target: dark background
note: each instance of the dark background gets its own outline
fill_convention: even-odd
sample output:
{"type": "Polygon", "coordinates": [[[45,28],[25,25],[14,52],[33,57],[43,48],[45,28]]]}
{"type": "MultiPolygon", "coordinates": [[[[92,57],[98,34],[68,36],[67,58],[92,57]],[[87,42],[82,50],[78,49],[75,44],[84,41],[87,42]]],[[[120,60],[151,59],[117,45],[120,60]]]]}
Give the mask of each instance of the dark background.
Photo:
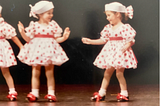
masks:
{"type": "MultiPolygon", "coordinates": [[[[93,61],[99,53],[103,46],[103,45],[98,46],[88,45],[82,44],[81,39],[83,37],[88,37],[94,39],[100,38],[100,33],[104,26],[108,23],[105,16],[104,11],[104,4],[112,2],[115,0],[52,0],[55,6],[53,19],[64,29],[66,26],[70,27],[71,33],[69,39],[61,44],[61,45],[67,54],[70,60],[61,66],[55,66],[55,76],[56,84],[100,84],[103,77],[104,70],[98,68],[93,65],[93,61]]],[[[136,41],[133,47],[134,52],[138,60],[138,65],[137,69],[129,69],[125,71],[125,76],[128,84],[159,84],[159,50],[158,23],[159,25],[158,16],[158,0],[116,0],[127,6],[132,5],[134,9],[134,17],[132,20],[128,20],[128,22],[137,32],[135,39],[136,41]]],[[[32,17],[29,17],[29,13],[30,9],[29,4],[34,5],[38,0],[0,0],[0,4],[3,8],[2,13],[3,18],[11,25],[16,28],[18,38],[25,44],[25,41],[21,37],[17,29],[17,24],[20,20],[26,28],[31,20],[37,20],[32,17]]],[[[14,79],[15,84],[30,84],[31,78],[31,67],[25,64],[22,64],[17,58],[18,65],[9,68],[14,79]]],[[[18,55],[19,49],[13,42],[14,41],[9,40],[12,46],[16,56],[18,55]]],[[[41,84],[46,84],[46,78],[44,72],[44,67],[42,67],[41,84]]],[[[114,73],[111,79],[111,84],[119,84],[114,73]]],[[[0,74],[0,84],[6,84],[6,83],[1,73],[0,74]]]]}

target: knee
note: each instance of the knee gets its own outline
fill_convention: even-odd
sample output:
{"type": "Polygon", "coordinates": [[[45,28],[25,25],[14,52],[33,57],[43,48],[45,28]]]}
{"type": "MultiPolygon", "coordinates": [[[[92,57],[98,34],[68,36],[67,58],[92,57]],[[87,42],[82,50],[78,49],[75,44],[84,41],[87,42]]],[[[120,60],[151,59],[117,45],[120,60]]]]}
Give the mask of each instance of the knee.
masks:
{"type": "Polygon", "coordinates": [[[107,71],[104,73],[104,78],[110,78],[112,75],[113,74],[107,71]]]}
{"type": "Polygon", "coordinates": [[[105,70],[104,74],[104,78],[110,78],[112,75],[115,69],[112,67],[112,68],[105,70]]]}

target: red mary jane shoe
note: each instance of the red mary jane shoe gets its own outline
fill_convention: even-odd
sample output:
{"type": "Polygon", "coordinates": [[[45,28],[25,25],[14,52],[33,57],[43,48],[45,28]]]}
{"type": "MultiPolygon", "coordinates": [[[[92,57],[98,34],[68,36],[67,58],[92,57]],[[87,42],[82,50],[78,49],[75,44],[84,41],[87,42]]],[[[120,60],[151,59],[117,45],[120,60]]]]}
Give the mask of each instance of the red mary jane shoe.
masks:
{"type": "Polygon", "coordinates": [[[101,97],[98,92],[95,92],[93,95],[93,97],[91,97],[91,101],[96,101],[96,102],[100,101],[104,101],[105,100],[105,96],[101,97]]]}
{"type": "Polygon", "coordinates": [[[12,93],[8,95],[7,94],[7,98],[11,101],[13,101],[17,100],[17,95],[19,95],[15,92],[16,93],[12,93]]]}
{"type": "Polygon", "coordinates": [[[117,101],[121,102],[128,101],[129,101],[129,97],[127,97],[123,95],[120,94],[120,92],[117,96],[117,101]]]}
{"type": "Polygon", "coordinates": [[[30,93],[27,95],[27,97],[28,101],[33,102],[37,101],[39,99],[37,97],[30,93]]]}
{"type": "Polygon", "coordinates": [[[56,96],[50,95],[46,95],[44,98],[51,102],[56,102],[57,101],[56,96]]]}

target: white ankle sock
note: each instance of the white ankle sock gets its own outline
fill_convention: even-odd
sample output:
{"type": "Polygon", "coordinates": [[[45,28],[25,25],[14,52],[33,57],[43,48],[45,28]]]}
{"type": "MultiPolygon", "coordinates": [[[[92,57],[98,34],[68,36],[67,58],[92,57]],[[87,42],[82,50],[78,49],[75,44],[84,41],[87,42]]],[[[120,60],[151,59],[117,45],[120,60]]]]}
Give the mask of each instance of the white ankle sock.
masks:
{"type": "Polygon", "coordinates": [[[33,89],[31,90],[31,94],[32,94],[38,98],[39,96],[39,89],[33,89]]]}
{"type": "Polygon", "coordinates": [[[9,90],[9,94],[16,93],[15,88],[10,88],[9,90]]]}
{"type": "Polygon", "coordinates": [[[120,94],[125,96],[128,97],[128,91],[126,90],[121,90],[121,93],[120,94]]]}
{"type": "Polygon", "coordinates": [[[48,94],[51,95],[55,96],[55,91],[53,90],[48,90],[48,94]]]}
{"type": "Polygon", "coordinates": [[[98,92],[101,97],[105,96],[106,94],[106,89],[100,88],[99,92],[98,92]]]}

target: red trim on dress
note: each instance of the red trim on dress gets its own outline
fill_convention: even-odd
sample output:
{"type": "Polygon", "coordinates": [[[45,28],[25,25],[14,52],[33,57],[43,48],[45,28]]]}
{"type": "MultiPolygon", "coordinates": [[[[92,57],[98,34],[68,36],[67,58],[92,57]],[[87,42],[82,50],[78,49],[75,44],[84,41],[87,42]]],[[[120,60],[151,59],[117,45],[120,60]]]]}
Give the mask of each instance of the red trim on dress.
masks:
{"type": "Polygon", "coordinates": [[[38,34],[33,37],[45,38],[54,38],[54,36],[52,35],[47,35],[43,34],[45,35],[41,34],[38,34]]]}
{"type": "Polygon", "coordinates": [[[4,39],[4,37],[0,37],[0,39],[4,39]]]}
{"type": "Polygon", "coordinates": [[[123,37],[109,37],[109,40],[123,40],[123,37]]]}

